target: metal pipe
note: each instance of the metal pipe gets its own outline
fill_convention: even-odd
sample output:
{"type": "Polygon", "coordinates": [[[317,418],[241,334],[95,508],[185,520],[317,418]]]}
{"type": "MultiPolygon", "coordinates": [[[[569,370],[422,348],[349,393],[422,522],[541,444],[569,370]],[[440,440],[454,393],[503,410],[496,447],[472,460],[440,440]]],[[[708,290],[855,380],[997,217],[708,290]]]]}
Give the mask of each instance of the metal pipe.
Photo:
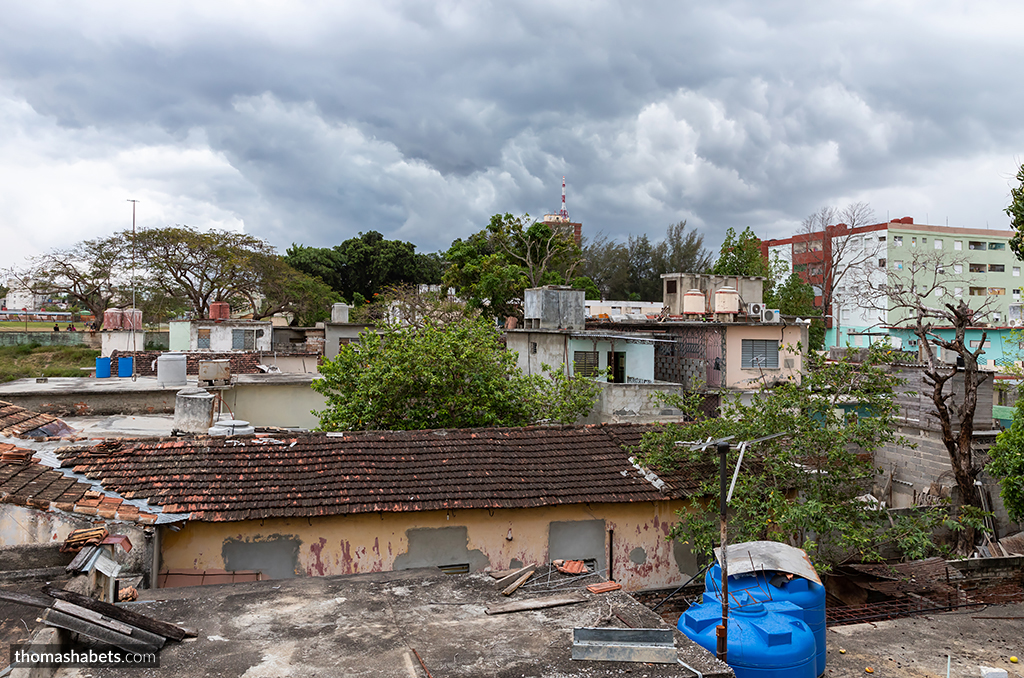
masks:
{"type": "Polygon", "coordinates": [[[727,664],[728,632],[728,613],[729,609],[728,596],[728,567],[727,548],[728,544],[727,527],[727,457],[730,447],[728,442],[719,442],[718,449],[720,460],[720,526],[722,594],[722,622],[716,630],[717,642],[717,658],[727,664]]]}

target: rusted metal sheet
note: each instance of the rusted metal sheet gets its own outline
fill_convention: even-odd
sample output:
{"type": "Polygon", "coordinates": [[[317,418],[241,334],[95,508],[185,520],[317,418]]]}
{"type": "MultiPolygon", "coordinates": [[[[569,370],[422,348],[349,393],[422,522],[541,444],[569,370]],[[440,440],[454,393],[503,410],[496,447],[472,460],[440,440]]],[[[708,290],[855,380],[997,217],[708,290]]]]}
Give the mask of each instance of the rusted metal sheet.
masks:
{"type": "MultiPolygon", "coordinates": [[[[767,541],[751,541],[728,546],[729,576],[764,571],[772,571],[793,574],[821,584],[820,578],[805,551],[779,542],[767,541]]],[[[721,549],[716,547],[715,552],[716,557],[720,562],[721,549]]]]}

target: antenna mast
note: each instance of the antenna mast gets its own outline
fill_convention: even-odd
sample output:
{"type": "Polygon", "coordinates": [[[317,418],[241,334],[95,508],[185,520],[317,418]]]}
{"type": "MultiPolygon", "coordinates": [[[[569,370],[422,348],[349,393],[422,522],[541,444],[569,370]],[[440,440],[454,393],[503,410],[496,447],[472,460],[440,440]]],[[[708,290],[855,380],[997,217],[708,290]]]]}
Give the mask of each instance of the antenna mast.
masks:
{"type": "Polygon", "coordinates": [[[566,186],[565,177],[563,176],[562,186],[561,207],[559,212],[559,216],[563,217],[567,222],[569,217],[566,207],[566,186]]]}

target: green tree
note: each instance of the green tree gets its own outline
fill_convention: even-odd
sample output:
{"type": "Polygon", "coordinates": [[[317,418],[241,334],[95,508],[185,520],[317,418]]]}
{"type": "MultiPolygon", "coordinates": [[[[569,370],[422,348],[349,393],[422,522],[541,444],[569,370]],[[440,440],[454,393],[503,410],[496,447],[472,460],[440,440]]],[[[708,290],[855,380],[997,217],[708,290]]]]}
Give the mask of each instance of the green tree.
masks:
{"type": "Polygon", "coordinates": [[[721,248],[719,257],[712,267],[712,273],[722,275],[761,276],[771,281],[771,271],[761,252],[761,241],[748,226],[738,237],[735,231],[732,227],[727,229],[725,239],[721,248]]]}
{"type": "Polygon", "coordinates": [[[1011,188],[1011,204],[1004,210],[1011,220],[1011,229],[1017,232],[1010,240],[1009,245],[1018,259],[1024,260],[1024,164],[1022,164],[1017,173],[1016,178],[1019,183],[1017,187],[1011,188]]]}
{"type": "MultiPolygon", "coordinates": [[[[922,514],[889,522],[883,509],[858,497],[868,492],[874,471],[866,454],[888,443],[902,442],[897,433],[897,406],[893,392],[899,381],[886,367],[884,349],[873,346],[864,364],[826,361],[816,353],[807,355],[808,368],[801,383],[786,383],[756,392],[748,406],[738,400],[723,407],[721,417],[700,419],[698,395],[671,399],[698,420],[685,426],[668,426],[661,432],[645,435],[641,447],[642,463],[656,471],[670,471],[683,462],[698,463],[697,468],[709,469],[702,479],[701,491],[688,510],[681,511],[670,536],[689,542],[696,553],[709,556],[718,534],[718,507],[700,497],[717,496],[719,481],[715,450],[694,451],[674,443],[732,436],[736,442],[784,432],[786,436],[761,443],[747,452],[730,508],[730,541],[769,540],[788,542],[808,551],[817,566],[825,568],[851,559],[880,560],[883,547],[892,543],[911,558],[923,557],[933,546],[929,530],[949,517],[944,507],[922,509],[922,514]]],[[[735,442],[729,465],[731,469],[737,461],[735,442]]]]}
{"type": "Polygon", "coordinates": [[[1000,485],[1000,494],[1011,520],[1019,523],[1024,521],[1024,396],[1017,399],[1012,426],[1000,433],[995,444],[988,452],[990,460],[986,468],[991,475],[999,479],[1000,485]]]}
{"type": "Polygon", "coordinates": [[[500,332],[487,319],[465,319],[448,324],[427,321],[418,328],[384,324],[378,332],[363,332],[359,342],[343,346],[337,357],[320,365],[321,378],[314,380],[312,388],[326,396],[326,409],[315,413],[320,419],[320,430],[402,430],[524,425],[541,420],[572,421],[587,415],[592,407],[599,385],[583,377],[568,380],[552,370],[552,378],[524,376],[516,366],[516,355],[505,350],[500,341],[500,332]]]}
{"type": "Polygon", "coordinates": [[[778,308],[782,314],[812,320],[809,330],[809,349],[820,350],[824,347],[825,325],[821,318],[821,310],[815,306],[815,291],[797,272],[790,272],[787,264],[777,257],[770,264],[771,276],[764,295],[764,304],[770,308],[778,308]]]}

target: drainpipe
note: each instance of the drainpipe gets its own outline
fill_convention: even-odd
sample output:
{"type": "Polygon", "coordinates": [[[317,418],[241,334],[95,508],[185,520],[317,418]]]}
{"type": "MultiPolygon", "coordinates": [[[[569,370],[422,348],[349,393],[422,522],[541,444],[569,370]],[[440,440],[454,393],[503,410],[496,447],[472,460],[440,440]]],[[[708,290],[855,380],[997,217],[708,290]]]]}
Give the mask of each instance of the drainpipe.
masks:
{"type": "Polygon", "coordinates": [[[154,531],[152,541],[152,550],[150,572],[150,583],[149,588],[154,589],[159,588],[158,578],[160,569],[161,543],[162,542],[161,535],[162,528],[158,525],[154,525],[154,531]]]}

